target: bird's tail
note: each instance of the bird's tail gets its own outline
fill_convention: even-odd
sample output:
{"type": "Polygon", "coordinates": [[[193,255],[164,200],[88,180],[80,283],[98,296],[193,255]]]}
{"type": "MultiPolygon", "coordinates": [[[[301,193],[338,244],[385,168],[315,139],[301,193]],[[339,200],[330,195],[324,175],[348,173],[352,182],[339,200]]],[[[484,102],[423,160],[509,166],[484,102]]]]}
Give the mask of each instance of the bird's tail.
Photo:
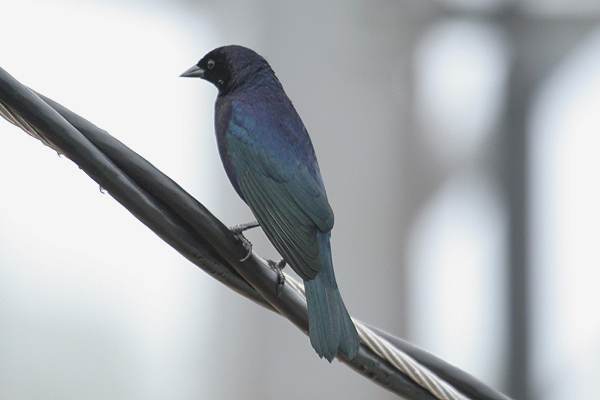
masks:
{"type": "Polygon", "coordinates": [[[358,352],[359,340],[356,329],[347,311],[342,299],[336,282],[332,263],[329,239],[329,234],[319,232],[320,254],[324,261],[318,274],[313,279],[304,282],[308,309],[309,333],[311,344],[320,357],[324,357],[331,362],[338,351],[348,360],[352,360],[358,352]]]}

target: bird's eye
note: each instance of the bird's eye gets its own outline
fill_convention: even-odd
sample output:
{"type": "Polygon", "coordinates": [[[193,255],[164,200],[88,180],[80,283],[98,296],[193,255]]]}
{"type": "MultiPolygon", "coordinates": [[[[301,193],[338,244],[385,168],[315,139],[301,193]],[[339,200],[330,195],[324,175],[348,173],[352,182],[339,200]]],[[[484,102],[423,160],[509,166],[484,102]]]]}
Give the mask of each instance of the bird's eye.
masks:
{"type": "Polygon", "coordinates": [[[213,68],[215,65],[215,61],[211,59],[209,59],[206,64],[208,69],[213,69],[213,68]]]}

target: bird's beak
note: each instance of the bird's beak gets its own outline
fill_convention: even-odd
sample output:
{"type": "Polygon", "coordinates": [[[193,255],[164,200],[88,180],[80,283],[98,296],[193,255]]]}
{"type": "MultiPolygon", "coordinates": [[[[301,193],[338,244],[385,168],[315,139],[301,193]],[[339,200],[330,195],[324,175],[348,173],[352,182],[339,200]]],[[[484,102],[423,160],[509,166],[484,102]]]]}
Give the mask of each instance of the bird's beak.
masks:
{"type": "Polygon", "coordinates": [[[180,75],[180,77],[195,77],[204,78],[204,73],[205,73],[204,69],[203,69],[196,65],[195,65],[190,68],[180,75]]]}

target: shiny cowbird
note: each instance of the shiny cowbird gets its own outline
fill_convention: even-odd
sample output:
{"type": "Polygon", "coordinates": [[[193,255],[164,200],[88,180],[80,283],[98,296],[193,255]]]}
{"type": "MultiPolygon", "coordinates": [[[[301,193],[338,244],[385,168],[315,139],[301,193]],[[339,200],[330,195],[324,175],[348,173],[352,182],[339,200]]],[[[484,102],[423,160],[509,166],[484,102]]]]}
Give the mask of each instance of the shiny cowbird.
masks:
{"type": "Polygon", "coordinates": [[[307,303],[310,341],[319,356],[331,361],[339,351],[346,359],[352,360],[357,354],[359,341],[356,329],[341,298],[334,275],[330,243],[330,234],[334,220],[333,212],[328,202],[314,150],[306,128],[267,61],[252,50],[234,44],[213,50],[180,76],[187,77],[200,77],[214,84],[219,89],[215,107],[215,126],[219,151],[227,176],[238,194],[250,208],[268,238],[284,259],[304,281],[307,303]]]}

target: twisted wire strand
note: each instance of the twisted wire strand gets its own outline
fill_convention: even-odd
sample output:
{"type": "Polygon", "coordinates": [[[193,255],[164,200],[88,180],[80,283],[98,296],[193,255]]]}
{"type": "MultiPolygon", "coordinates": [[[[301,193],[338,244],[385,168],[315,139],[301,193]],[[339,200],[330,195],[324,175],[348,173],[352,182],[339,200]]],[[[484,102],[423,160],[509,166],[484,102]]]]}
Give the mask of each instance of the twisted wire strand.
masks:
{"type": "MultiPolygon", "coordinates": [[[[435,374],[424,366],[373,331],[361,322],[356,319],[352,318],[358,332],[361,342],[371,349],[375,353],[384,359],[441,400],[470,400],[465,396],[448,383],[440,378],[435,374]]],[[[304,288],[302,284],[287,274],[285,274],[286,283],[289,284],[297,291],[304,296],[304,288]]]]}
{"type": "Polygon", "coordinates": [[[31,125],[17,113],[12,111],[10,108],[1,102],[0,103],[0,116],[1,116],[14,125],[20,128],[28,134],[33,137],[41,141],[42,143],[58,152],[60,155],[60,151],[41,134],[40,134],[36,128],[31,125]]]}

